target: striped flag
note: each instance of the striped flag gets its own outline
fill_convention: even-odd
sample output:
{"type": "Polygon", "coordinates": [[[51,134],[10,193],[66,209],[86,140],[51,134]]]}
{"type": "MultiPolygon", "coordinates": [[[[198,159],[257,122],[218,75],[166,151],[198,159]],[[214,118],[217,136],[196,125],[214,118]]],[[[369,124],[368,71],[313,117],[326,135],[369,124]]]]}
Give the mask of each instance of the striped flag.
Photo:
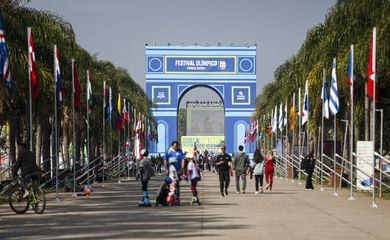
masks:
{"type": "MultiPolygon", "coordinates": [[[[367,89],[367,94],[372,100],[374,97],[374,84],[376,84],[376,28],[373,29],[372,37],[370,45],[370,50],[369,61],[368,70],[367,89]]],[[[376,92],[376,103],[378,99],[378,92],[376,92]]]]}
{"type": "Polygon", "coordinates": [[[11,89],[12,87],[12,83],[11,78],[10,65],[9,61],[8,50],[6,44],[4,33],[3,26],[2,18],[0,16],[0,74],[5,82],[6,88],[11,89]]]}
{"type": "Polygon", "coordinates": [[[63,88],[62,86],[62,82],[60,68],[60,63],[59,59],[58,52],[56,45],[54,47],[54,66],[55,70],[54,73],[56,88],[56,97],[57,102],[62,102],[64,94],[63,88]]]}
{"type": "Polygon", "coordinates": [[[90,80],[90,73],[88,69],[87,71],[87,77],[86,75],[87,79],[87,113],[89,114],[91,113],[92,103],[92,88],[90,80]]]}
{"type": "Polygon", "coordinates": [[[283,111],[282,102],[280,105],[279,112],[279,116],[278,125],[280,130],[282,131],[283,129],[283,111]]]}
{"type": "Polygon", "coordinates": [[[304,101],[302,115],[302,125],[303,125],[308,121],[309,113],[309,102],[308,97],[309,91],[308,84],[308,80],[306,80],[305,87],[304,101]]]}
{"type": "Polygon", "coordinates": [[[323,101],[323,111],[322,109],[323,117],[329,119],[329,102],[327,94],[327,91],[326,80],[324,76],[323,82],[321,98],[323,101]]]}
{"type": "Polygon", "coordinates": [[[339,111],[339,104],[338,89],[337,85],[336,66],[336,58],[333,59],[332,76],[330,92],[330,100],[329,105],[330,113],[335,116],[339,111]]]}
{"type": "Polygon", "coordinates": [[[287,110],[288,112],[287,107],[287,100],[285,105],[284,112],[284,121],[283,126],[285,127],[287,124],[287,113],[288,115],[287,110]]]}

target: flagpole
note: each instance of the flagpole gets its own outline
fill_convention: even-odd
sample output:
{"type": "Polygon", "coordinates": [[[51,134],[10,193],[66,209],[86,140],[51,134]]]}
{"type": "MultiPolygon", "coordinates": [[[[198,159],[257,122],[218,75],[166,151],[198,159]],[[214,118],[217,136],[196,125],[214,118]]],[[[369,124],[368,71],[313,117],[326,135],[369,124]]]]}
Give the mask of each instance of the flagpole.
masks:
{"type": "Polygon", "coordinates": [[[103,81],[103,101],[102,118],[103,133],[102,146],[102,182],[102,187],[104,187],[105,167],[105,106],[106,108],[105,104],[108,104],[105,102],[106,98],[106,81],[103,81]]]}
{"type": "Polygon", "coordinates": [[[301,185],[301,168],[300,164],[301,160],[301,88],[299,88],[298,99],[298,119],[299,123],[298,136],[298,156],[299,161],[298,162],[298,184],[301,185]]]}
{"type": "Polygon", "coordinates": [[[334,131],[333,135],[334,145],[334,159],[333,157],[334,164],[333,169],[334,167],[333,182],[333,196],[338,196],[338,193],[336,191],[336,173],[337,168],[336,167],[336,155],[337,145],[336,140],[337,142],[336,133],[337,133],[336,130],[336,114],[334,114],[334,131]]]}
{"type": "Polygon", "coordinates": [[[58,132],[57,119],[58,115],[57,110],[57,90],[56,86],[57,80],[56,63],[56,60],[57,48],[55,44],[53,48],[54,54],[53,60],[54,78],[54,101],[55,123],[54,121],[55,127],[55,134],[54,132],[55,138],[55,142],[56,162],[56,187],[56,200],[57,202],[61,200],[59,198],[58,187],[58,177],[59,159],[58,154],[59,156],[58,145],[58,132]]]}
{"type": "Polygon", "coordinates": [[[29,87],[29,138],[30,150],[32,153],[33,149],[33,139],[32,134],[33,136],[32,127],[32,95],[31,76],[32,62],[30,50],[30,41],[31,31],[31,27],[28,27],[27,29],[27,33],[28,51],[28,65],[29,65],[28,69],[29,87]]]}
{"type": "Polygon", "coordinates": [[[110,122],[109,133],[110,131],[110,158],[111,162],[113,160],[112,157],[113,157],[112,152],[112,110],[113,112],[112,105],[113,105],[112,102],[112,90],[110,86],[109,91],[109,104],[108,102],[109,106],[110,116],[109,118],[110,122]]]}
{"type": "Polygon", "coordinates": [[[375,201],[375,167],[376,163],[375,158],[375,133],[376,109],[376,27],[374,27],[373,32],[373,42],[372,47],[373,45],[372,54],[373,52],[372,59],[372,68],[374,73],[373,76],[373,97],[372,101],[373,103],[372,116],[373,114],[372,123],[372,137],[374,154],[373,155],[373,171],[372,175],[373,183],[373,187],[372,202],[370,208],[378,208],[378,207],[375,201]]]}
{"type": "Polygon", "coordinates": [[[326,91],[325,87],[324,89],[326,79],[326,75],[325,68],[323,68],[323,86],[322,91],[323,96],[322,103],[322,109],[321,128],[321,154],[320,159],[321,163],[320,180],[320,191],[324,191],[323,184],[323,160],[324,142],[324,111],[325,107],[324,100],[325,96],[324,91],[326,91]]]}
{"type": "Polygon", "coordinates": [[[351,123],[350,130],[350,195],[348,199],[348,200],[352,201],[356,199],[353,196],[353,151],[354,135],[353,137],[354,131],[354,123],[353,125],[354,117],[354,45],[351,45],[351,67],[350,65],[351,75],[350,84],[351,84],[350,88],[351,100],[351,116],[350,125],[351,123]]]}
{"type": "MultiPolygon", "coordinates": [[[[120,178],[121,171],[121,167],[120,150],[121,133],[121,126],[117,126],[119,127],[118,130],[118,141],[117,145],[118,149],[118,183],[121,183],[120,178]]],[[[118,98],[119,100],[117,108],[120,108],[116,110],[120,110],[118,111],[120,116],[119,116],[121,119],[121,112],[120,105],[119,105],[121,101],[120,94],[119,94],[118,98]]]]}
{"type": "Polygon", "coordinates": [[[76,149],[75,145],[76,141],[75,120],[75,98],[74,100],[75,91],[74,66],[75,60],[73,59],[71,60],[72,68],[71,66],[72,72],[72,125],[73,143],[72,141],[73,149],[73,188],[74,192],[72,196],[73,197],[77,197],[76,190],[76,149]]]}
{"type": "Polygon", "coordinates": [[[288,141],[289,143],[288,138],[288,112],[287,114],[288,108],[288,100],[286,100],[286,108],[285,106],[286,112],[285,110],[286,117],[285,115],[286,121],[285,126],[286,130],[285,149],[286,162],[285,163],[286,173],[285,180],[288,180],[288,165],[287,161],[288,161],[287,157],[289,149],[288,148],[288,141]]]}
{"type": "Polygon", "coordinates": [[[90,99],[89,98],[89,90],[90,86],[89,79],[89,70],[87,70],[87,89],[86,87],[87,93],[87,173],[87,184],[89,188],[90,186],[90,178],[89,180],[90,174],[90,135],[89,116],[90,109],[89,102],[90,99]]]}
{"type": "MultiPolygon", "coordinates": [[[[293,130],[292,141],[292,150],[291,154],[292,156],[294,155],[295,135],[296,126],[295,128],[296,119],[295,116],[296,111],[295,100],[295,91],[293,94],[292,106],[293,106],[294,117],[293,115],[295,121],[294,122],[294,128],[291,130],[293,130]]],[[[294,166],[293,161],[294,163],[293,157],[290,158],[291,160],[291,165],[292,171],[291,178],[291,182],[294,182],[294,166]]]]}

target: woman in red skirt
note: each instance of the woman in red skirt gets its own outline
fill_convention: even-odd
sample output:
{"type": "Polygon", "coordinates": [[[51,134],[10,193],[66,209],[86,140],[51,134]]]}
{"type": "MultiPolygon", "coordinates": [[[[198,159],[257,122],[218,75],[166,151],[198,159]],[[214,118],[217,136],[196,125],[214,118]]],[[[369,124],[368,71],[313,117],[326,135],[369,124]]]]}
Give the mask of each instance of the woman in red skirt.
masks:
{"type": "Polygon", "coordinates": [[[265,170],[265,179],[267,184],[266,186],[266,190],[272,191],[273,180],[274,168],[274,162],[275,162],[272,151],[268,151],[267,155],[265,159],[266,163],[265,170]]]}

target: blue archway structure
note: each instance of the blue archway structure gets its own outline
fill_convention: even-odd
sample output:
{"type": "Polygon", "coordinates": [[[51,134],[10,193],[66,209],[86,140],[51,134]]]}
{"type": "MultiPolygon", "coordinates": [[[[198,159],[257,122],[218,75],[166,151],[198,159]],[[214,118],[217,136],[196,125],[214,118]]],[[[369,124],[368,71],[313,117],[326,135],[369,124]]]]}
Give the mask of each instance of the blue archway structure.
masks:
{"type": "Polygon", "coordinates": [[[238,47],[202,46],[146,46],[146,91],[149,98],[153,102],[152,112],[158,124],[158,143],[149,146],[149,151],[153,153],[164,153],[172,141],[177,139],[177,116],[180,99],[191,89],[200,86],[204,86],[214,90],[221,98],[224,104],[225,116],[225,142],[228,153],[236,152],[238,145],[242,145],[245,133],[245,128],[248,124],[255,108],[256,86],[256,47],[248,46],[238,47]]]}

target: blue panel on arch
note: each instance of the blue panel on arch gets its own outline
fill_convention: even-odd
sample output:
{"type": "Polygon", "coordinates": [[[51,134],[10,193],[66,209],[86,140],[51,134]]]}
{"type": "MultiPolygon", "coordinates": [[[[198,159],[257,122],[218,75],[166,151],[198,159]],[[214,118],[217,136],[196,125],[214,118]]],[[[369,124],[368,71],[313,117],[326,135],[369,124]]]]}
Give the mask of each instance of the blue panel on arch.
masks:
{"type": "Polygon", "coordinates": [[[237,58],[238,72],[240,74],[255,74],[256,64],[255,57],[253,56],[240,56],[237,58]]]}
{"type": "Polygon", "coordinates": [[[211,74],[215,73],[224,74],[236,74],[236,56],[166,56],[165,59],[165,73],[186,74],[211,74]]]}
{"type": "Polygon", "coordinates": [[[147,73],[163,73],[164,69],[164,57],[162,56],[147,56],[147,73]]]}

